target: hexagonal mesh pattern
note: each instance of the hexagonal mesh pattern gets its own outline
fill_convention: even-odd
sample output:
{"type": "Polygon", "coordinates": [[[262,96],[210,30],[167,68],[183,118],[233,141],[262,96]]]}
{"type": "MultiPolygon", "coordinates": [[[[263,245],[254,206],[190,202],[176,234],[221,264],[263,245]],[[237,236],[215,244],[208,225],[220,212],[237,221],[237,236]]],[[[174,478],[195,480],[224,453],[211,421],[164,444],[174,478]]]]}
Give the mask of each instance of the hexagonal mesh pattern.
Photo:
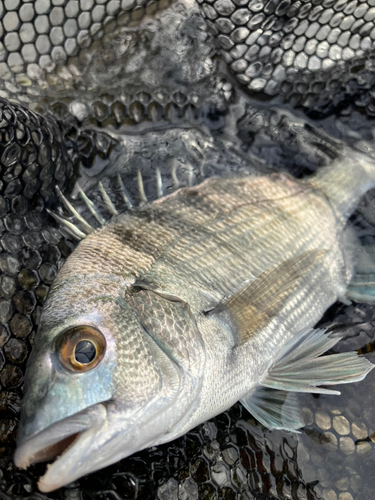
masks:
{"type": "Polygon", "coordinates": [[[56,184],[65,187],[73,175],[72,161],[66,146],[63,128],[52,117],[44,118],[34,113],[27,111],[20,106],[13,105],[0,98],[0,159],[2,170],[1,192],[6,197],[12,199],[21,193],[25,197],[30,200],[38,193],[45,197],[49,196],[56,184]]]}
{"type": "MultiPolygon", "coordinates": [[[[186,8],[173,13],[168,12],[169,0],[144,2],[128,0],[38,0],[27,2],[0,2],[0,96],[20,102],[34,111],[45,114],[49,111],[61,120],[84,127],[115,127],[129,132],[137,124],[147,127],[169,123],[203,122],[212,112],[212,103],[203,104],[208,100],[224,102],[224,89],[206,43],[210,39],[202,19],[188,13],[186,8]],[[179,59],[186,66],[176,73],[178,48],[173,46],[168,37],[174,36],[174,26],[180,22],[185,33],[182,38],[179,59]],[[161,24],[171,23],[171,33],[161,37],[156,28],[161,24]]],[[[87,142],[87,137],[79,143],[87,142]]]]}
{"type": "MultiPolygon", "coordinates": [[[[64,63],[69,56],[73,56],[83,47],[88,47],[99,33],[102,28],[116,18],[116,22],[121,22],[120,12],[136,11],[137,15],[132,18],[141,17],[145,14],[141,7],[145,2],[136,2],[132,0],[105,0],[101,1],[85,0],[39,0],[27,2],[16,0],[4,0],[0,6],[0,30],[2,42],[0,44],[1,61],[0,66],[0,78],[6,80],[10,78],[12,74],[18,75],[15,80],[21,84],[26,84],[28,80],[21,82],[25,78],[34,79],[40,77],[42,69],[50,73],[56,65],[64,63]]],[[[127,17],[123,22],[129,22],[129,17],[127,17]]]]}
{"type": "MultiPolygon", "coordinates": [[[[48,499],[37,492],[36,479],[45,471],[42,463],[22,472],[14,469],[13,459],[24,373],[45,298],[56,273],[75,245],[47,214],[45,207],[57,209],[52,187],[57,183],[64,188],[71,182],[77,163],[88,176],[115,162],[118,140],[104,131],[118,128],[126,137],[124,163],[143,168],[147,195],[155,188],[150,158],[168,145],[171,151],[178,127],[186,123],[195,128],[203,123],[212,131],[220,130],[232,119],[238,127],[242,153],[250,151],[281,168],[287,168],[300,175],[325,162],[315,138],[302,156],[298,133],[276,112],[245,108],[245,112],[229,116],[228,109],[238,103],[212,48],[212,40],[196,11],[187,16],[182,2],[169,11],[170,1],[98,0],[0,0],[0,155],[1,169],[0,206],[0,496],[3,500],[26,498],[48,499]],[[172,134],[145,134],[148,129],[173,124],[172,134]],[[13,98],[27,105],[28,110],[3,99],[13,98]],[[179,35],[169,37],[177,25],[179,35]],[[158,38],[159,26],[165,27],[162,36],[158,38]]],[[[239,404],[172,443],[144,451],[49,495],[49,499],[132,499],[186,500],[207,499],[248,500],[352,500],[372,498],[374,486],[373,471],[375,465],[372,387],[374,379],[371,373],[364,383],[345,388],[340,399],[309,396],[301,399],[307,426],[302,435],[266,431],[239,404]]],[[[350,105],[371,115],[375,114],[373,65],[367,55],[373,44],[374,4],[366,2],[317,0],[311,2],[204,0],[201,9],[227,63],[240,83],[252,91],[272,95],[279,92],[294,104],[302,104],[329,115],[350,97],[350,105]]],[[[331,314],[346,326],[347,339],[339,349],[355,350],[372,340],[374,319],[370,306],[338,306],[328,314],[324,325],[332,327],[331,314]]],[[[204,174],[234,171],[240,156],[236,150],[231,158],[223,147],[214,158],[220,169],[205,169],[204,174]]],[[[201,158],[193,148],[182,151],[198,171],[201,158]]],[[[188,131],[190,143],[199,144],[199,133],[188,131]]],[[[162,164],[170,170],[165,156],[162,164]]]]}
{"type": "Polygon", "coordinates": [[[289,92],[290,88],[288,82],[303,81],[302,74],[308,75],[307,81],[311,79],[312,74],[330,69],[338,64],[344,66],[345,62],[362,56],[374,46],[375,36],[375,2],[371,0],[319,0],[311,2],[295,2],[288,0],[224,0],[209,1],[199,0],[205,17],[212,32],[216,37],[219,45],[223,50],[223,56],[239,81],[253,91],[262,91],[270,95],[289,92]]]}

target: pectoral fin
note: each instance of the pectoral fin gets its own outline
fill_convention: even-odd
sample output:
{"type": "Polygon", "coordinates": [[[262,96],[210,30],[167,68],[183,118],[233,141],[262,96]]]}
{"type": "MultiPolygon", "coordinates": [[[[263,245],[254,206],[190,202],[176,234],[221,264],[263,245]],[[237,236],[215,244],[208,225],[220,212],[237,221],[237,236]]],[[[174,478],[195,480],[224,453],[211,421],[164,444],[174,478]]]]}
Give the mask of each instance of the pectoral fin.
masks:
{"type": "Polygon", "coordinates": [[[314,250],[306,252],[262,273],[258,278],[236,293],[225,302],[216,307],[210,314],[227,314],[233,322],[239,338],[238,344],[242,344],[267,325],[280,311],[290,295],[301,281],[326,254],[326,250],[314,250]]]}
{"type": "Polygon", "coordinates": [[[304,392],[330,394],[340,394],[340,392],[319,387],[322,385],[341,384],[361,381],[374,367],[367,359],[354,352],[335,354],[319,357],[336,344],[341,338],[330,338],[324,330],[317,330],[309,329],[301,332],[285,345],[277,357],[260,384],[241,400],[245,407],[264,425],[269,428],[296,430],[304,425],[298,406],[297,393],[304,392]]]}

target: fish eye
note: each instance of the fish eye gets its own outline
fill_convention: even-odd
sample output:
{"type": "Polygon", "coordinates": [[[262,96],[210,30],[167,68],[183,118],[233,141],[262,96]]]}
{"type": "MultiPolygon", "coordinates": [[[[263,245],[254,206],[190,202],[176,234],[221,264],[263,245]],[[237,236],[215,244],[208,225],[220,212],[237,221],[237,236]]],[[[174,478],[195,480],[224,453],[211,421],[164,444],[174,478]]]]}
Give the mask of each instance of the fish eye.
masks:
{"type": "Polygon", "coordinates": [[[70,371],[79,372],[83,372],[88,371],[96,367],[103,357],[105,352],[106,344],[105,338],[100,331],[90,326],[83,325],[68,329],[61,333],[57,340],[57,352],[62,365],[70,371]]]}
{"type": "Polygon", "coordinates": [[[88,364],[92,362],[96,356],[96,345],[92,341],[88,340],[82,340],[77,343],[75,349],[74,355],[77,362],[83,364],[88,364]]]}

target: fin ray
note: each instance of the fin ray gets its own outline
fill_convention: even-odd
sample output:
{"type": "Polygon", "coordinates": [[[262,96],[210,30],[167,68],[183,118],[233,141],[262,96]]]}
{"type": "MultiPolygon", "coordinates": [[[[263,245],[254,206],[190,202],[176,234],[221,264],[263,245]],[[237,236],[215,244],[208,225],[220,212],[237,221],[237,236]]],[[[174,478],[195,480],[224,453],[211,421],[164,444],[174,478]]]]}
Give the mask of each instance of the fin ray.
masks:
{"type": "Polygon", "coordinates": [[[265,387],[258,387],[247,396],[240,401],[253,416],[266,427],[270,429],[282,429],[297,432],[297,430],[305,425],[298,400],[298,396],[294,393],[272,389],[265,387]]]}
{"type": "Polygon", "coordinates": [[[179,163],[176,161],[174,161],[172,167],[171,171],[171,175],[173,182],[173,186],[176,190],[178,188],[180,184],[179,180],[177,176],[177,170],[179,166],[179,163]]]}
{"type": "Polygon", "coordinates": [[[137,173],[138,189],[141,201],[141,202],[146,203],[148,202],[144,189],[144,185],[141,171],[138,169],[137,173]]]}
{"type": "Polygon", "coordinates": [[[96,208],[94,204],[87,196],[79,185],[78,184],[78,189],[81,197],[83,201],[89,210],[101,225],[104,225],[106,221],[104,219],[96,208]]]}
{"type": "Polygon", "coordinates": [[[93,233],[94,229],[75,209],[74,207],[63,194],[58,186],[55,187],[55,188],[58,195],[60,199],[61,199],[65,206],[77,220],[77,221],[81,223],[87,233],[88,234],[93,233]]]}
{"type": "Polygon", "coordinates": [[[267,374],[251,392],[240,400],[252,415],[268,428],[284,429],[293,431],[304,426],[303,420],[298,403],[298,393],[302,392],[340,395],[339,391],[318,387],[322,385],[341,384],[361,381],[374,367],[364,356],[358,356],[356,352],[340,353],[319,357],[338,342],[340,338],[330,338],[324,330],[304,329],[285,345],[269,369],[267,374]]]}
{"type": "Polygon", "coordinates": [[[156,181],[157,193],[157,197],[159,198],[163,197],[163,185],[162,180],[161,173],[159,168],[156,168],[156,181]]]}
{"type": "Polygon", "coordinates": [[[119,173],[117,177],[119,185],[121,189],[121,194],[124,201],[128,209],[132,209],[133,208],[133,204],[131,199],[124,185],[121,177],[119,173]]]}
{"type": "Polygon", "coordinates": [[[108,210],[112,216],[117,216],[118,214],[118,212],[116,208],[112,202],[105,189],[101,181],[98,184],[103,200],[108,210]]]}
{"type": "Polygon", "coordinates": [[[309,329],[301,332],[285,345],[269,370],[267,375],[262,379],[261,384],[266,387],[297,392],[304,392],[334,394],[339,394],[339,392],[319,387],[321,385],[333,385],[357,382],[363,379],[374,366],[365,357],[359,356],[354,352],[340,353],[319,357],[338,342],[340,338],[331,338],[322,330],[309,329]]]}
{"type": "Polygon", "coordinates": [[[74,224],[67,220],[63,217],[48,209],[46,209],[46,210],[69,234],[77,240],[80,241],[86,237],[87,235],[74,225],[74,224]]]}

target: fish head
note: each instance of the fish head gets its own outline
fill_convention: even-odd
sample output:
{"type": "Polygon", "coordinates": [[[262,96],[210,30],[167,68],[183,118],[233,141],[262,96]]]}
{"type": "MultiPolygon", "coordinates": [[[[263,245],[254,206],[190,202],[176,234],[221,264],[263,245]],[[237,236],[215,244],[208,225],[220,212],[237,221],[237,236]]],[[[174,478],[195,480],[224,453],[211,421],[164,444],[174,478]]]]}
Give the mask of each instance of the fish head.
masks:
{"type": "Polygon", "coordinates": [[[56,489],[86,474],[115,462],[137,451],[160,442],[180,417],[178,400],[181,392],[182,371],[176,362],[157,344],[140,323],[126,299],[127,284],[120,277],[93,273],[83,276],[61,274],[55,280],[43,310],[32,353],[28,363],[15,462],[18,467],[26,468],[33,463],[50,460],[60,455],[48,468],[38,484],[40,490],[46,492],[56,489]]]}

